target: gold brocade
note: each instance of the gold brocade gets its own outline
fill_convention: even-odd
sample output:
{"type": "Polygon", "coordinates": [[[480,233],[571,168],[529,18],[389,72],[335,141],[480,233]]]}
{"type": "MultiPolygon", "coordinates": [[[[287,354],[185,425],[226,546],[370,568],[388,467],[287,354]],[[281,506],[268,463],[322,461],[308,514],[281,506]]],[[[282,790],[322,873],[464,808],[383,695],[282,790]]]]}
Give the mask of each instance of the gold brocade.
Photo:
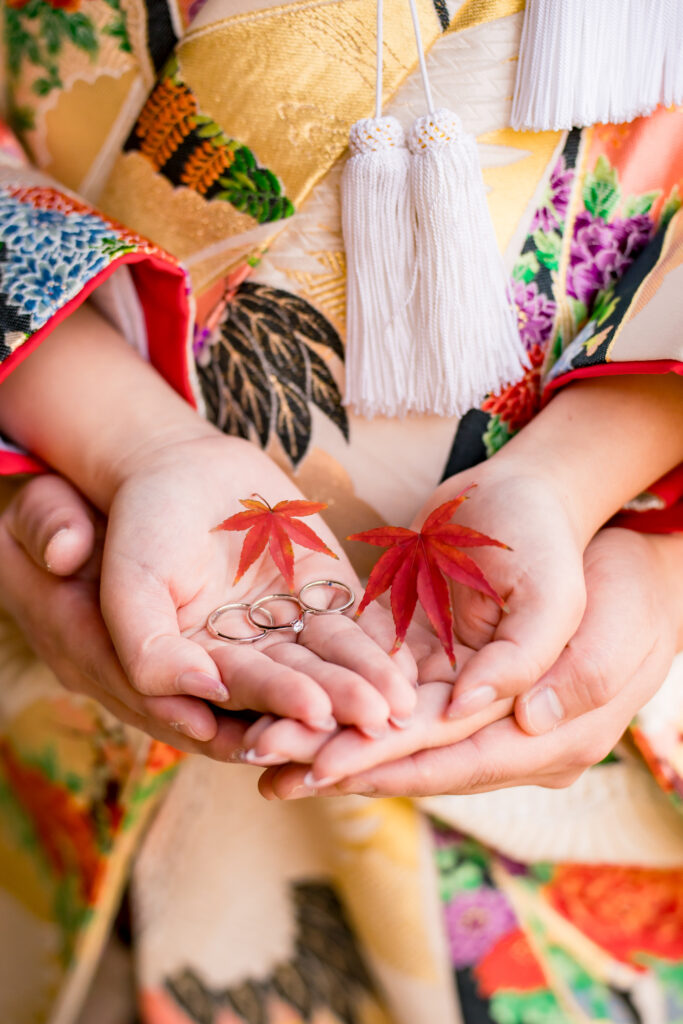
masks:
{"type": "MultiPolygon", "coordinates": [[[[187,35],[177,52],[182,76],[198,99],[199,107],[252,149],[260,162],[277,169],[286,191],[296,206],[347,146],[349,126],[357,119],[371,114],[374,101],[375,54],[374,0],[339,0],[335,3],[326,2],[293,4],[237,17],[187,35]],[[257,55],[267,54],[268,75],[260,73],[257,55]],[[226,67],[225,54],[231,53],[226,67]]],[[[408,10],[400,0],[387,0],[385,18],[384,96],[390,97],[416,64],[415,40],[408,10]]],[[[431,45],[441,32],[432,2],[419,0],[418,7],[425,44],[431,45]]]]}
{"type": "Polygon", "coordinates": [[[525,0],[466,0],[453,17],[446,31],[455,32],[477,25],[521,12],[525,7],[525,0]]]}

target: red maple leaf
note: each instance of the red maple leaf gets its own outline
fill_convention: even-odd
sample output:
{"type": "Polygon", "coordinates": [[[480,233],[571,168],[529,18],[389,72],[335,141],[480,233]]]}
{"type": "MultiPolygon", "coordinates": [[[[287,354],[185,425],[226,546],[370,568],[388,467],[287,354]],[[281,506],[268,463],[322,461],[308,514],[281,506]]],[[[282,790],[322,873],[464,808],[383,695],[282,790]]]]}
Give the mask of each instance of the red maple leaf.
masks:
{"type": "Polygon", "coordinates": [[[307,524],[296,521],[301,517],[313,515],[327,508],[326,504],[302,500],[280,501],[273,507],[258,494],[249,499],[239,499],[246,511],[237,513],[220,523],[215,529],[230,531],[249,531],[243,542],[238,569],[233,584],[237,583],[248,569],[262,553],[268,543],[271,557],[285,580],[290,591],[294,591],[294,556],[292,543],[338,558],[307,524]]]}
{"type": "Polygon", "coordinates": [[[352,535],[348,539],[388,548],[380,557],[370,574],[365,592],[355,617],[360,615],[370,603],[391,587],[391,605],[396,631],[395,651],[403,642],[419,599],[452,664],[456,661],[453,646],[453,617],[450,593],[447,578],[485,593],[505,610],[505,602],[491,585],[475,561],[458,548],[490,545],[510,550],[507,545],[467,527],[449,522],[457,509],[467,498],[466,489],[455,498],[442,504],[429,515],[420,532],[398,527],[383,527],[352,535]]]}

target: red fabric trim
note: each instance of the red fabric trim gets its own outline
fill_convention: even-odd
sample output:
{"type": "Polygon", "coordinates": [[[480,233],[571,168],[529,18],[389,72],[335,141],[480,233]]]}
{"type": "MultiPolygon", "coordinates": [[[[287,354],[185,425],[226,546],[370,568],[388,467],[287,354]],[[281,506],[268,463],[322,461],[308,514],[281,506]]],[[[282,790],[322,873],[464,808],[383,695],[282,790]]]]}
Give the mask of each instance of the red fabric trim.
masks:
{"type": "Polygon", "coordinates": [[[593,378],[603,376],[611,376],[631,374],[660,374],[671,372],[683,375],[683,363],[677,360],[644,360],[642,361],[629,361],[598,364],[594,366],[577,368],[563,375],[548,383],[544,389],[542,397],[542,405],[545,405],[550,398],[556,391],[575,380],[593,378]]]}
{"type": "Polygon", "coordinates": [[[621,527],[645,533],[664,534],[679,532],[683,532],[683,502],[678,502],[671,507],[659,510],[655,509],[641,512],[628,512],[620,513],[611,520],[609,525],[621,527]]]}
{"type": "MultiPolygon", "coordinates": [[[[190,384],[188,343],[189,307],[185,275],[180,267],[149,253],[135,252],[123,254],[85,283],[80,292],[55,312],[47,322],[0,364],[0,383],[47,338],[54,328],[81,306],[100,284],[106,280],[123,264],[131,265],[131,272],[143,309],[147,328],[150,362],[177,392],[195,407],[196,401],[190,384]]],[[[0,475],[45,471],[43,464],[30,456],[0,451],[0,475]]]]}
{"type": "MultiPolygon", "coordinates": [[[[683,531],[683,464],[669,472],[648,489],[667,502],[667,507],[639,512],[631,511],[620,513],[610,521],[610,525],[631,529],[639,532],[664,534],[683,531]]],[[[628,374],[658,374],[673,372],[683,376],[683,363],[677,360],[645,360],[641,361],[616,362],[579,368],[561,376],[547,385],[542,395],[542,405],[546,404],[555,392],[574,380],[628,374]]]]}
{"type": "Polygon", "coordinates": [[[45,464],[29,455],[0,449],[0,475],[12,475],[44,473],[47,470],[45,464]]]}

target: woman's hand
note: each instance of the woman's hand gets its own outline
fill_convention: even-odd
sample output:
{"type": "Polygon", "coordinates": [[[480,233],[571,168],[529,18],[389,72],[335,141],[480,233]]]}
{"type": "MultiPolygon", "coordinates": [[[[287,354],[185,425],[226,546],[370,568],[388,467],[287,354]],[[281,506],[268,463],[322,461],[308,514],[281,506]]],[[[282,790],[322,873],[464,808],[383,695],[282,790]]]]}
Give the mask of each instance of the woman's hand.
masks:
{"type": "Polygon", "coordinates": [[[180,749],[225,760],[239,747],[248,724],[222,716],[218,722],[206,704],[199,699],[183,696],[148,697],[136,692],[125,677],[99,611],[99,570],[102,530],[93,510],[64,479],[48,475],[35,478],[18,489],[2,482],[2,497],[9,502],[0,517],[0,603],[16,620],[30,644],[68,690],[96,699],[120,720],[180,749]]]}
{"type": "Polygon", "coordinates": [[[484,464],[448,479],[437,489],[418,518],[418,526],[432,509],[453,497],[471,483],[477,484],[457,513],[457,523],[475,528],[508,544],[512,551],[489,547],[467,549],[510,609],[506,613],[488,596],[461,585],[451,584],[455,633],[460,642],[478,652],[461,670],[447,714],[453,717],[469,715],[502,698],[526,692],[552,666],[579,624],[586,604],[582,561],[583,545],[569,505],[553,480],[539,477],[502,451],[484,464]]]}
{"type": "MultiPolygon", "coordinates": [[[[363,628],[347,615],[308,616],[297,643],[294,632],[272,634],[255,644],[237,645],[215,640],[204,628],[209,612],[227,602],[252,602],[265,595],[289,590],[270,556],[261,557],[236,585],[234,579],[245,534],[215,532],[216,525],[239,509],[238,500],[259,492],[270,502],[303,497],[280,469],[253,444],[224,436],[207,426],[205,435],[145,450],[121,468],[122,480],[111,503],[102,567],[101,601],[104,618],[126,674],[137,691],[147,697],[172,692],[189,694],[209,700],[228,710],[250,709],[298,719],[315,730],[333,730],[337,722],[356,725],[370,735],[379,735],[392,719],[401,725],[414,710],[416,667],[408,650],[389,658],[394,633],[389,613],[380,607],[364,618],[363,628]]],[[[341,580],[357,594],[362,588],[343,552],[335,562],[324,553],[298,548],[294,572],[296,590],[307,582],[329,578],[341,580]]],[[[335,539],[319,515],[305,520],[333,551],[339,548],[335,539]]],[[[239,617],[225,620],[226,631],[239,625],[239,617]]]]}
{"type": "MultiPolygon", "coordinates": [[[[325,744],[316,761],[316,778],[338,773],[343,754],[346,778],[322,790],[324,795],[359,794],[414,797],[453,793],[472,793],[518,785],[540,785],[554,788],[569,785],[587,768],[603,759],[613,748],[637,712],[653,696],[665,678],[677,649],[683,648],[683,537],[653,537],[617,529],[604,529],[589,546],[584,560],[588,602],[579,629],[555,665],[529,694],[517,702],[516,716],[493,722],[463,741],[433,749],[419,749],[425,735],[432,739],[430,727],[423,719],[427,704],[433,704],[432,729],[445,730],[440,716],[447,694],[440,705],[435,683],[420,687],[415,723],[398,738],[393,733],[371,745],[376,762],[392,756],[398,739],[404,756],[366,771],[368,746],[353,730],[346,730],[325,744]],[[562,711],[552,724],[546,715],[534,722],[534,700],[552,690],[551,706],[562,711]],[[517,721],[540,734],[528,736],[517,721]],[[412,751],[407,750],[412,735],[415,740],[412,751]]],[[[260,789],[267,798],[298,798],[315,794],[319,789],[305,766],[289,765],[280,769],[270,768],[261,778],[260,789]]]]}

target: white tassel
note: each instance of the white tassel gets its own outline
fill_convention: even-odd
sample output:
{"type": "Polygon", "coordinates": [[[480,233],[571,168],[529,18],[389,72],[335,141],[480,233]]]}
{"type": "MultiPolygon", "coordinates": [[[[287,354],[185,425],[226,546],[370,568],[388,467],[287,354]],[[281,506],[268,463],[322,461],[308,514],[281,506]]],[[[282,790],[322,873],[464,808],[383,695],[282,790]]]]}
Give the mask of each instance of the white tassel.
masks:
{"type": "Polygon", "coordinates": [[[667,105],[683,103],[683,13],[679,0],[527,0],[523,27],[511,120],[513,128],[536,130],[563,130],[599,123],[622,123],[650,113],[660,104],[667,105]]]}
{"type": "Polygon", "coordinates": [[[417,226],[416,247],[417,273],[417,322],[410,380],[409,408],[422,412],[430,412],[445,416],[461,415],[481,402],[485,395],[519,379],[527,360],[509,297],[506,276],[489,214],[475,141],[464,130],[456,114],[442,108],[417,120],[410,135],[412,201],[417,226]]]}
{"type": "Polygon", "coordinates": [[[352,126],[350,137],[351,154],[343,170],[341,191],[343,232],[347,265],[346,404],[362,415],[403,415],[406,411],[408,366],[412,332],[410,312],[414,270],[414,242],[410,198],[409,171],[410,159],[400,123],[393,116],[361,120],[352,126]]]}

